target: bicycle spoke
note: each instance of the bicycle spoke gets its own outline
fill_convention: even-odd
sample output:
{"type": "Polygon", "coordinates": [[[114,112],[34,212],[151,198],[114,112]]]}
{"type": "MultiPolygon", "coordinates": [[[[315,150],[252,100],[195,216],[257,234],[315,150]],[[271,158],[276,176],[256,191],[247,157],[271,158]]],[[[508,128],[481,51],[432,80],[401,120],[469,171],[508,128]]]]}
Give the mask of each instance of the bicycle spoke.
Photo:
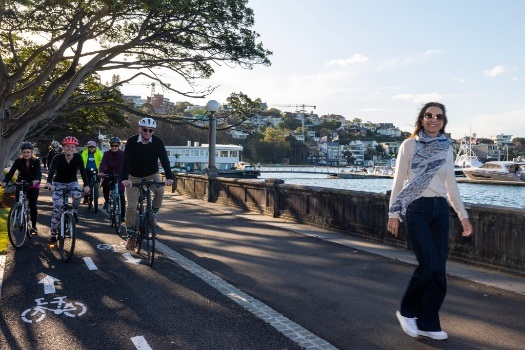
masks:
{"type": "Polygon", "coordinates": [[[147,255],[148,263],[151,267],[152,266],[154,262],[155,249],[156,231],[155,221],[155,217],[153,213],[150,213],[147,218],[146,222],[147,240],[147,255]]]}
{"type": "Polygon", "coordinates": [[[20,203],[16,203],[11,209],[9,213],[8,220],[8,234],[9,240],[13,247],[20,248],[24,243],[26,239],[27,235],[26,233],[27,229],[25,220],[24,216],[22,212],[22,207],[20,203]]]}
{"type": "Polygon", "coordinates": [[[59,251],[61,258],[64,262],[68,262],[71,258],[73,254],[75,246],[76,234],[75,236],[76,231],[75,222],[72,212],[67,212],[62,215],[64,215],[64,226],[59,233],[58,241],[59,251]]]}

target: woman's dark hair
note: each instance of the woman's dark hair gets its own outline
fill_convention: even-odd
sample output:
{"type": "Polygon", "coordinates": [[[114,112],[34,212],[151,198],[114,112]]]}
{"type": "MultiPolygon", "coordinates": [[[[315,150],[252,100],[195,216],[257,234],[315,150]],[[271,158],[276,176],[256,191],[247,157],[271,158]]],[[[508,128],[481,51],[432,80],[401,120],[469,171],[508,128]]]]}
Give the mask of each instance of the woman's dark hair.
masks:
{"type": "Polygon", "coordinates": [[[445,133],[445,128],[448,122],[448,119],[446,113],[446,109],[444,105],[438,102],[427,102],[421,109],[416,120],[415,127],[415,129],[411,135],[411,137],[415,137],[423,128],[423,122],[424,115],[426,111],[429,107],[436,107],[441,109],[444,117],[443,124],[442,128],[440,129],[440,133],[445,133]]]}

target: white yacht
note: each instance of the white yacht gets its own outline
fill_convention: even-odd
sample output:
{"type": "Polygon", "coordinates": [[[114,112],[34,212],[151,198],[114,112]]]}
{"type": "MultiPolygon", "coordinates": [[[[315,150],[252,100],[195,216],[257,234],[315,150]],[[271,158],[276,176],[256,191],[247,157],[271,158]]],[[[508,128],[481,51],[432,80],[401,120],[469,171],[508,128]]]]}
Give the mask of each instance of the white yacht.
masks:
{"type": "Polygon", "coordinates": [[[454,162],[455,174],[457,176],[465,176],[463,169],[474,167],[479,167],[483,165],[483,164],[479,159],[474,153],[471,146],[472,145],[462,144],[461,145],[457,154],[454,162]]]}
{"type": "Polygon", "coordinates": [[[525,162],[505,161],[490,161],[478,167],[463,168],[463,171],[467,178],[473,180],[507,181],[520,182],[525,182],[525,162]]]}

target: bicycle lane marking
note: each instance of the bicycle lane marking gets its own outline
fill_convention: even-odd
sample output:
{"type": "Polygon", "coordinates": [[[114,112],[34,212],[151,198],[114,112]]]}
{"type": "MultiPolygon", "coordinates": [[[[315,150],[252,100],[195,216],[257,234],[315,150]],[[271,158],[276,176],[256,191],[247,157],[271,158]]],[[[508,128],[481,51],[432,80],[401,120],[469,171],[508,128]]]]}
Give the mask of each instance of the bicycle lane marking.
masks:
{"type": "Polygon", "coordinates": [[[2,286],[4,274],[6,258],[6,255],[0,255],[0,297],[1,299],[2,286]]]}
{"type": "Polygon", "coordinates": [[[226,296],[257,317],[268,323],[284,335],[304,348],[313,349],[321,349],[325,350],[338,349],[325,340],[317,336],[260,301],[254,298],[205,269],[193,261],[185,257],[157,240],[156,243],[156,249],[188,271],[205,282],[212,287],[226,296]]]}
{"type": "Polygon", "coordinates": [[[93,260],[89,257],[83,257],[83,259],[85,263],[89,270],[96,270],[98,269],[96,265],[94,264],[93,260]]]}
{"type": "Polygon", "coordinates": [[[152,349],[149,345],[146,340],[143,336],[134,336],[136,337],[132,337],[131,340],[135,346],[137,350],[152,350],[152,349]]]}

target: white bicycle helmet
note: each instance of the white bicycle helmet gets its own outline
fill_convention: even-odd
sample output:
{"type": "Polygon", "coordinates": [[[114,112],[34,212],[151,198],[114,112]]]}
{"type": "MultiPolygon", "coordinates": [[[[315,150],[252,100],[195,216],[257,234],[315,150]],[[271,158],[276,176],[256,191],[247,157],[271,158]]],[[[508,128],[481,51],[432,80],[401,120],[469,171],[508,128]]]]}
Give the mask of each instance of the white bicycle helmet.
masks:
{"type": "Polygon", "coordinates": [[[94,141],[88,141],[87,146],[88,147],[97,147],[97,143],[94,141]]]}
{"type": "Polygon", "coordinates": [[[56,148],[56,147],[60,147],[60,143],[58,141],[54,141],[51,143],[51,147],[56,148]]]}
{"type": "Polygon", "coordinates": [[[140,120],[138,124],[139,126],[144,127],[156,128],[156,123],[152,118],[146,117],[140,120]]]}

